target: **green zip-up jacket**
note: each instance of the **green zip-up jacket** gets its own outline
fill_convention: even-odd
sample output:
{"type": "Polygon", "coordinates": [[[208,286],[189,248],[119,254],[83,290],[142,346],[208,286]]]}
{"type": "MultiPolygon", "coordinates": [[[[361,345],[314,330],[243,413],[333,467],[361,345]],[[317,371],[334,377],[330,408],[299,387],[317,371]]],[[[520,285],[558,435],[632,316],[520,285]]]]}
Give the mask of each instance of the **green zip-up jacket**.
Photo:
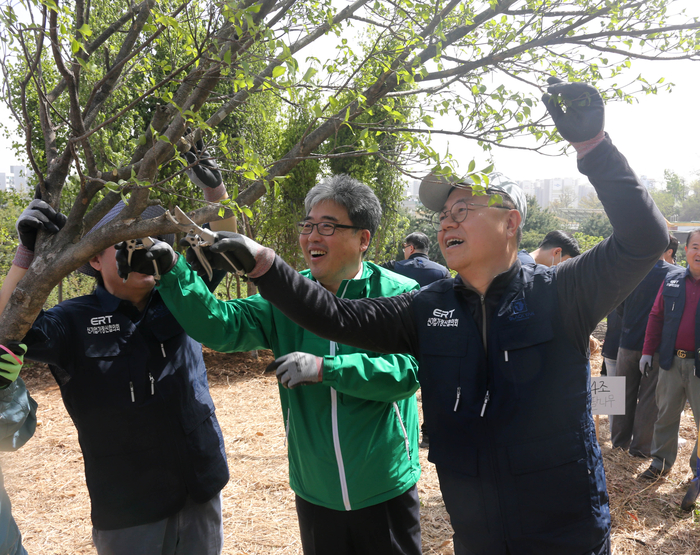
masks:
{"type": "MultiPolygon", "coordinates": [[[[215,298],[181,255],[173,269],[161,277],[159,291],[169,309],[190,336],[213,350],[227,353],[271,348],[276,358],[296,350],[324,357],[323,382],[291,389],[279,388],[288,448],[290,485],[295,493],[308,502],[336,510],[356,510],[386,501],[404,493],[416,483],[420,476],[418,449],[418,417],[415,393],[419,386],[417,361],[410,355],[382,355],[324,340],[296,325],[259,295],[231,301],[222,301],[215,298]]],[[[360,279],[342,281],[338,296],[352,299],[391,296],[419,288],[416,282],[365,261],[360,279]]],[[[312,279],[309,271],[302,274],[312,279]]]]}

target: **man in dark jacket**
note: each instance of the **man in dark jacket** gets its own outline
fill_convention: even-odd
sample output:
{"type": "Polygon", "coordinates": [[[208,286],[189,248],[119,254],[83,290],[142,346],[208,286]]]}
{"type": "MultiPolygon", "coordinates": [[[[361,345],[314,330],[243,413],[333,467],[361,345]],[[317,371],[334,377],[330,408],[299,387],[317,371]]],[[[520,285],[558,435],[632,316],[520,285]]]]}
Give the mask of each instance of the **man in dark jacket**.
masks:
{"type": "MultiPolygon", "coordinates": [[[[624,299],[650,270],[669,241],[664,220],[646,191],[603,130],[604,110],[601,96],[589,85],[550,78],[548,92],[543,98],[560,134],[576,148],[579,168],[593,183],[614,228],[612,236],[577,258],[552,268],[520,263],[517,256],[525,203],[522,191],[516,186],[487,190],[488,197],[474,195],[468,183],[423,180],[420,195],[424,205],[433,210],[440,228],[438,240],[448,266],[459,273],[455,279],[442,280],[416,292],[389,298],[350,300],[338,299],[299,276],[269,250],[243,237],[225,238],[211,247],[213,252],[227,252],[255,280],[262,295],[300,325],[330,339],[383,352],[410,352],[419,358],[419,376],[431,437],[429,459],[436,465],[445,504],[452,523],[456,554],[511,555],[589,555],[610,553],[610,517],[603,465],[590,407],[589,335],[599,321],[624,299]]],[[[300,377],[314,374],[315,368],[299,365],[287,370],[300,377]]]]}
{"type": "Polygon", "coordinates": [[[613,447],[628,450],[632,456],[646,458],[650,457],[653,430],[658,411],[655,397],[658,374],[658,356],[654,357],[652,364],[641,372],[639,363],[641,358],[645,332],[649,315],[660,286],[668,272],[673,266],[664,261],[664,256],[671,246],[669,242],[669,247],[652,269],[642,281],[617,309],[622,318],[622,323],[615,375],[625,377],[625,414],[611,416],[611,440],[613,447]]]}
{"type": "MultiPolygon", "coordinates": [[[[222,489],[229,479],[223,436],[215,414],[200,344],[189,337],[171,314],[156,291],[154,276],[134,273],[125,281],[118,275],[114,246],[96,255],[78,271],[98,278],[95,293],[71,299],[41,313],[23,340],[27,347],[26,358],[47,363],[61,390],[63,402],[76,427],[84,461],[86,481],[91,502],[92,536],[98,555],[219,555],[223,548],[222,489]]],[[[56,217],[50,206],[36,199],[22,214],[18,222],[21,246],[0,293],[0,313],[34,256],[23,247],[35,233],[43,220],[56,217]]],[[[191,179],[204,190],[205,199],[213,201],[228,197],[215,164],[203,158],[191,179]]],[[[93,229],[97,229],[117,217],[125,205],[120,201],[93,229]]],[[[149,206],[140,217],[146,219],[161,215],[165,211],[159,206],[149,206]]],[[[234,218],[212,223],[212,229],[235,229],[234,218]]]]}
{"type": "Polygon", "coordinates": [[[401,261],[393,261],[382,264],[382,266],[395,272],[413,279],[422,287],[441,279],[449,278],[450,274],[447,268],[429,259],[430,240],[427,235],[421,232],[413,232],[406,237],[403,244],[403,250],[405,259],[401,261]]]}
{"type": "MultiPolygon", "coordinates": [[[[700,320],[698,316],[700,293],[700,227],[688,233],[685,246],[688,268],[672,267],[665,276],[652,307],[646,329],[642,354],[639,365],[641,371],[651,364],[654,353],[658,352],[660,369],[656,391],[656,400],[658,407],[658,416],[654,425],[651,449],[652,462],[649,468],[639,475],[644,479],[655,479],[668,473],[675,462],[678,448],[678,436],[681,414],[688,400],[694,415],[696,430],[700,421],[700,320]]],[[[685,510],[691,510],[700,491],[698,487],[698,445],[696,444],[690,457],[690,468],[695,476],[681,507],[685,510]]]]}

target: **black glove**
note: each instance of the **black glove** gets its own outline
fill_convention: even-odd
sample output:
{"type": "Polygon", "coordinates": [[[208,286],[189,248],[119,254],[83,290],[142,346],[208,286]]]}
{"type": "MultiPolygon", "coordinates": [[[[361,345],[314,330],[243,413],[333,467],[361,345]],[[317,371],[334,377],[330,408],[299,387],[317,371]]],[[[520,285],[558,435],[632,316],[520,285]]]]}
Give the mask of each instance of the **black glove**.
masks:
{"type": "MultiPolygon", "coordinates": [[[[237,233],[225,231],[218,231],[216,242],[209,248],[212,253],[217,254],[224,253],[231,261],[238,271],[242,270],[247,274],[252,272],[256,265],[256,257],[267,248],[244,236],[237,233]]],[[[231,270],[231,266],[221,257],[217,257],[213,259],[212,267],[218,269],[231,270]]]]}
{"type": "Polygon", "coordinates": [[[594,138],[600,134],[604,127],[604,106],[602,98],[596,88],[583,82],[567,83],[555,77],[551,77],[547,79],[550,85],[547,90],[549,94],[543,94],[542,99],[556,126],[561,136],[570,143],[581,143],[594,138]]]}
{"type": "Polygon", "coordinates": [[[314,355],[302,352],[294,352],[281,356],[266,367],[266,372],[276,370],[276,375],[278,380],[285,388],[292,389],[300,385],[307,385],[317,383],[322,381],[323,370],[323,359],[314,355]]]}
{"type": "Polygon", "coordinates": [[[214,159],[209,156],[204,147],[203,141],[201,139],[196,142],[196,145],[183,155],[190,166],[186,171],[189,178],[194,183],[202,190],[217,188],[222,182],[222,176],[214,159]]]}
{"type": "Polygon", "coordinates": [[[171,270],[174,266],[179,256],[167,242],[156,239],[152,239],[153,243],[152,246],[134,249],[129,249],[129,242],[125,241],[115,245],[118,274],[123,279],[127,279],[129,272],[135,272],[148,275],[155,275],[157,268],[157,273],[161,275],[171,270]],[[129,254],[131,251],[131,258],[129,261],[129,254]]]}
{"type": "Polygon", "coordinates": [[[53,234],[57,233],[65,224],[67,216],[55,211],[47,202],[35,198],[21,214],[16,223],[16,227],[21,244],[29,250],[34,251],[38,230],[41,229],[53,234]]]}

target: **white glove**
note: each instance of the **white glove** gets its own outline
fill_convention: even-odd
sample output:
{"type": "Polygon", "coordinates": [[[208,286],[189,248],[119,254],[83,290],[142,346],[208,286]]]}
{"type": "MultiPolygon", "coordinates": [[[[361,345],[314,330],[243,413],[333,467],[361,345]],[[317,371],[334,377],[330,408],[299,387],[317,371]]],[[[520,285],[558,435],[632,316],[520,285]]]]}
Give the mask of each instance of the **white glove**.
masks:
{"type": "Polygon", "coordinates": [[[652,362],[653,358],[652,355],[644,355],[640,358],[639,367],[640,372],[643,376],[647,376],[649,370],[652,366],[652,362]]]}
{"type": "Polygon", "coordinates": [[[323,372],[323,358],[306,353],[300,352],[292,352],[277,359],[266,368],[266,371],[276,370],[277,380],[286,388],[292,389],[299,385],[313,384],[321,381],[323,372]]]}

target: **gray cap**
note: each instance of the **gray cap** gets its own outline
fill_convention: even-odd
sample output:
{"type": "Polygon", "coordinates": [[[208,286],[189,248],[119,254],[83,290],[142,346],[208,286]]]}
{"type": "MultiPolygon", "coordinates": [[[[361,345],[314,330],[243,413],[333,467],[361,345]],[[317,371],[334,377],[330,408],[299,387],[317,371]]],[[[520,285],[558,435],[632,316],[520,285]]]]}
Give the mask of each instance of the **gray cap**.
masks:
{"type": "MultiPolygon", "coordinates": [[[[125,207],[124,202],[120,200],[86,235],[88,235],[113,220],[125,207]]],[[[155,218],[165,213],[165,209],[159,205],[148,206],[141,214],[141,219],[145,220],[155,218]]],[[[95,277],[99,273],[87,262],[77,269],[78,272],[95,277]]],[[[175,238],[174,234],[167,234],[159,237],[165,241],[172,245],[175,238]]]]}
{"type": "MultiPolygon", "coordinates": [[[[419,197],[423,205],[430,210],[437,212],[442,210],[451,191],[456,188],[470,190],[474,184],[470,178],[459,179],[452,176],[448,177],[436,175],[431,172],[422,180],[419,190],[419,197]]],[[[503,194],[509,198],[521,215],[521,228],[524,224],[527,213],[527,203],[525,195],[521,188],[513,181],[498,173],[489,175],[489,185],[485,192],[492,194],[503,194]]]]}

